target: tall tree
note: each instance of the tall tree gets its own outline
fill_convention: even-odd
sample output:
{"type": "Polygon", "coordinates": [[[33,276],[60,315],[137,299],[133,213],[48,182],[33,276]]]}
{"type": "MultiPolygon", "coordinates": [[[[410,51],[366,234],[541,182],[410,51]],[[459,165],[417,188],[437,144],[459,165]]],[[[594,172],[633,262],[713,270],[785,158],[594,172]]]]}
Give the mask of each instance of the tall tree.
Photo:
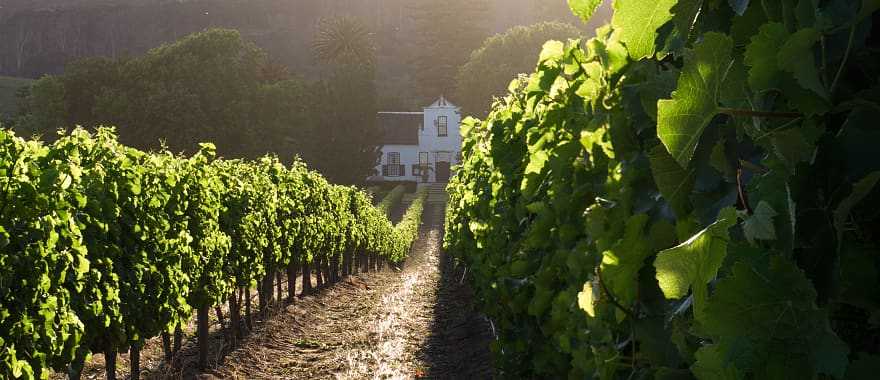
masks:
{"type": "MultiPolygon", "coordinates": [[[[284,141],[283,136],[267,136],[266,132],[282,133],[278,128],[263,129],[264,125],[283,123],[294,126],[303,118],[288,113],[278,116],[286,119],[268,121],[266,115],[256,115],[264,106],[256,103],[270,99],[261,92],[273,92],[265,86],[285,78],[284,70],[270,64],[265,53],[254,45],[243,40],[237,31],[214,29],[184,37],[176,42],[163,45],[142,56],[123,61],[96,58],[74,62],[62,76],[48,77],[36,82],[23,101],[18,128],[52,137],[51,132],[59,127],[107,125],[117,125],[121,142],[143,149],[157,148],[163,142],[174,151],[195,151],[200,142],[213,141],[220,153],[230,157],[253,157],[267,152],[268,141],[284,141]]],[[[289,94],[297,86],[281,86],[289,94]]],[[[296,106],[288,105],[289,109],[296,110],[296,106]]],[[[295,133],[289,129],[283,133],[295,133]]]]}
{"type": "Polygon", "coordinates": [[[578,38],[584,34],[581,30],[571,24],[556,22],[543,22],[526,27],[522,26],[514,27],[506,32],[488,38],[481,47],[472,53],[469,60],[461,68],[456,78],[455,99],[462,108],[463,112],[468,115],[483,117],[488,113],[493,97],[505,95],[510,82],[516,78],[517,74],[528,73],[534,70],[538,61],[538,56],[544,43],[549,40],[559,40],[564,41],[570,38],[578,38]]]}
{"type": "Polygon", "coordinates": [[[308,143],[311,149],[304,149],[305,160],[336,183],[359,184],[374,173],[374,168],[380,157],[379,139],[380,135],[375,116],[377,111],[376,68],[376,44],[368,28],[358,19],[346,17],[319,20],[312,46],[314,56],[325,68],[321,81],[313,85],[312,92],[316,103],[313,107],[313,132],[308,143]]]}
{"type": "Polygon", "coordinates": [[[18,114],[14,120],[13,126],[21,136],[47,135],[56,129],[67,125],[67,109],[64,83],[57,77],[45,76],[33,83],[23,91],[18,94],[19,98],[18,114]]]}
{"type": "Polygon", "coordinates": [[[430,0],[417,0],[412,3],[417,33],[416,45],[412,47],[417,93],[422,103],[426,104],[443,94],[451,94],[455,88],[454,81],[460,66],[466,62],[471,51],[477,48],[490,32],[486,20],[490,2],[486,0],[448,0],[443,2],[430,0]]]}

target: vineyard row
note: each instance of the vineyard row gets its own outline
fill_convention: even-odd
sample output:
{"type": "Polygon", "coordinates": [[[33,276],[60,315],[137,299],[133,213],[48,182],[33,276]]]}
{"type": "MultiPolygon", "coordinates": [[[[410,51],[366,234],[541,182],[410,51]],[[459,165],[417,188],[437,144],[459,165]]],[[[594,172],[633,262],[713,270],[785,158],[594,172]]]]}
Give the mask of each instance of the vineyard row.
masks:
{"type": "Polygon", "coordinates": [[[17,137],[9,130],[0,130],[0,351],[0,378],[46,378],[50,369],[68,372],[72,378],[78,378],[91,352],[105,353],[111,378],[114,353],[131,349],[133,378],[138,377],[137,355],[145,340],[162,334],[168,348],[169,335],[174,332],[179,346],[181,326],[197,311],[200,364],[206,364],[209,309],[228,302],[233,341],[241,337],[242,306],[250,322],[249,289],[258,288],[261,313],[273,302],[275,284],[280,298],[282,273],[288,274],[288,297],[294,296],[298,272],[303,274],[303,292],[311,292],[313,271],[319,284],[337,281],[341,276],[402,262],[416,239],[426,193],[420,191],[401,222],[394,226],[386,214],[400,199],[400,193],[381,210],[374,207],[368,194],[354,187],[332,185],[297,159],[288,167],[271,155],[255,161],[218,159],[212,144],[202,144],[200,150],[189,158],[167,152],[143,152],[120,144],[111,128],[91,133],[77,128],[49,144],[17,137]]]}
{"type": "MultiPolygon", "coordinates": [[[[880,367],[880,162],[877,120],[880,113],[880,46],[877,39],[880,1],[765,1],[615,0],[612,23],[598,29],[593,39],[547,42],[533,74],[511,82],[508,96],[496,101],[487,119],[463,122],[463,159],[451,184],[444,246],[469,269],[475,292],[498,337],[494,345],[501,378],[638,379],[875,379],[880,367]]],[[[601,1],[568,0],[577,15],[588,19],[601,1]]]]}

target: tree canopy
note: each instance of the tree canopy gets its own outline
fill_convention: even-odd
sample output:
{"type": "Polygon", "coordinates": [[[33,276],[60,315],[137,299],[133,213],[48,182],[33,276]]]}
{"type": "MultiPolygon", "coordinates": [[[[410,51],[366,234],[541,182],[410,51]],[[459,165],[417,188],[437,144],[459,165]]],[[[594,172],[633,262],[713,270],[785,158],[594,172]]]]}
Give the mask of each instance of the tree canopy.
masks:
{"type": "Polygon", "coordinates": [[[418,43],[413,50],[413,63],[415,70],[415,83],[417,95],[421,104],[427,104],[443,94],[449,95],[453,92],[456,73],[459,67],[467,61],[469,53],[488,35],[488,29],[484,22],[490,4],[485,0],[451,0],[444,2],[418,0],[413,2],[418,43]]]}
{"type": "Polygon", "coordinates": [[[338,183],[355,184],[367,179],[378,159],[375,117],[374,50],[369,32],[357,20],[345,18],[323,21],[315,33],[314,56],[326,71],[319,79],[310,83],[289,74],[287,68],[272,61],[265,52],[243,39],[237,31],[213,29],[191,35],[151,50],[143,56],[126,59],[90,58],[71,63],[62,75],[42,77],[23,96],[14,127],[24,134],[37,134],[51,139],[58,128],[69,129],[77,125],[92,127],[103,125],[117,125],[120,142],[141,149],[156,149],[164,146],[175,152],[194,152],[203,141],[214,141],[219,154],[228,157],[255,158],[270,152],[289,160],[296,154],[338,183]]]}
{"type": "Polygon", "coordinates": [[[493,98],[506,95],[509,84],[517,74],[531,72],[535,67],[534,57],[538,55],[544,43],[549,40],[563,40],[580,37],[584,33],[574,25],[558,22],[544,22],[526,26],[518,26],[510,29],[504,33],[493,36],[485,40],[480,48],[474,51],[467,62],[459,70],[455,83],[455,98],[465,114],[482,117],[486,115],[493,98]]]}

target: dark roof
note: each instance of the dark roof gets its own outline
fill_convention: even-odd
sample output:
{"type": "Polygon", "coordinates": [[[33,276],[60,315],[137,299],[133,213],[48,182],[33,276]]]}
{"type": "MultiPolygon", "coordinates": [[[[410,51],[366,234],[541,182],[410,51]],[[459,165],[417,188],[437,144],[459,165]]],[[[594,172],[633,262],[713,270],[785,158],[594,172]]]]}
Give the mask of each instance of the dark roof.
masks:
{"type": "Polygon", "coordinates": [[[381,112],[377,114],[378,124],[384,134],[380,142],[382,145],[418,145],[419,141],[418,137],[420,127],[423,122],[423,113],[417,112],[381,112]]]}

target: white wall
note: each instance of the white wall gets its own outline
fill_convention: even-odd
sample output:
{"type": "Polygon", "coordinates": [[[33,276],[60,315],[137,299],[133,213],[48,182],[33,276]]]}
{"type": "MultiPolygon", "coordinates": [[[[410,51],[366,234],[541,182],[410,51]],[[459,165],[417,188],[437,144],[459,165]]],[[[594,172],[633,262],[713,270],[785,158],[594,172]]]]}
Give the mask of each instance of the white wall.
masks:
{"type": "Polygon", "coordinates": [[[387,181],[420,181],[420,177],[416,177],[412,175],[412,165],[418,163],[419,147],[414,145],[386,145],[382,147],[382,155],[380,163],[376,168],[377,176],[379,179],[387,181]],[[382,171],[382,166],[388,164],[388,152],[400,152],[400,164],[405,166],[405,176],[397,177],[381,177],[382,171]]]}
{"type": "MultiPolygon", "coordinates": [[[[453,165],[457,163],[457,152],[460,152],[462,143],[460,133],[460,128],[461,116],[458,107],[450,106],[446,107],[424,108],[424,130],[420,132],[420,148],[424,151],[432,152],[439,151],[449,151],[454,152],[452,162],[453,165]],[[448,121],[447,133],[447,137],[438,137],[437,130],[435,123],[439,116],[446,116],[448,121]]],[[[434,164],[434,156],[432,153],[430,159],[434,164]]]]}
{"type": "Polygon", "coordinates": [[[424,108],[424,114],[423,129],[419,131],[419,145],[386,145],[382,147],[382,154],[380,165],[376,167],[377,175],[371,179],[396,182],[397,181],[414,181],[421,182],[421,176],[412,176],[412,165],[419,163],[419,152],[429,152],[429,163],[434,170],[430,171],[429,183],[436,180],[435,176],[437,156],[434,152],[451,152],[448,156],[451,167],[458,164],[458,157],[462,144],[460,132],[461,115],[459,108],[452,105],[447,106],[429,107],[424,108]],[[387,152],[400,152],[400,164],[406,166],[406,175],[399,177],[382,177],[382,165],[388,164],[387,152]],[[447,134],[444,138],[439,136],[435,123],[439,116],[447,116],[447,134]]]}

